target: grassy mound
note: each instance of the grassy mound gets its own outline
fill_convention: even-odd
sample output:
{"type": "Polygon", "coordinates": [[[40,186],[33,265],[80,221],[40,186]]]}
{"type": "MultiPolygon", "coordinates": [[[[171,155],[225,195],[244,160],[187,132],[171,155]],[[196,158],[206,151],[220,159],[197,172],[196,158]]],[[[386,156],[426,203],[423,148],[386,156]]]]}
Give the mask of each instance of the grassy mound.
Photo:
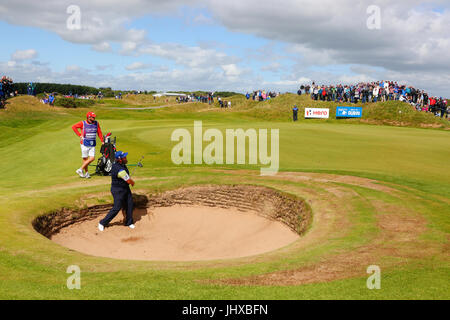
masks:
{"type": "Polygon", "coordinates": [[[292,109],[293,105],[297,105],[299,109],[299,121],[316,122],[318,121],[323,122],[365,123],[385,125],[416,127],[450,128],[450,121],[438,118],[429,113],[419,112],[409,105],[399,101],[392,101],[363,104],[339,103],[333,102],[315,101],[306,95],[299,96],[294,94],[285,94],[276,98],[263,102],[257,102],[241,96],[237,96],[227,99],[232,102],[232,112],[237,112],[245,118],[253,118],[272,121],[292,121],[292,109]],[[354,106],[363,107],[363,119],[336,119],[336,108],[339,106],[354,106]],[[326,108],[330,109],[330,119],[326,120],[318,120],[304,119],[305,108],[326,108]]]}
{"type": "Polygon", "coordinates": [[[75,110],[79,108],[90,108],[94,110],[101,110],[103,119],[116,119],[131,116],[137,112],[124,110],[120,113],[116,112],[123,108],[143,108],[140,116],[149,119],[164,119],[168,118],[179,119],[193,119],[198,118],[199,113],[205,114],[211,119],[239,119],[247,121],[263,121],[292,122],[292,105],[297,105],[299,109],[299,123],[341,123],[382,125],[408,127],[441,129],[450,130],[450,121],[435,116],[430,113],[419,112],[409,105],[398,101],[393,101],[363,104],[351,104],[317,101],[311,100],[307,95],[284,94],[276,98],[262,102],[247,100],[242,94],[222,99],[233,103],[231,109],[221,109],[217,101],[212,105],[194,102],[177,104],[175,97],[163,97],[154,99],[152,95],[125,95],[122,100],[106,99],[99,101],[57,98],[54,107],[42,104],[36,98],[28,96],[20,96],[9,100],[5,110],[0,111],[5,114],[18,113],[25,117],[32,117],[34,112],[61,112],[60,106],[66,108],[66,112],[84,117],[86,110],[75,110]],[[336,119],[336,110],[337,106],[358,106],[363,108],[363,119],[336,119]],[[330,108],[330,119],[304,119],[304,108],[330,108]],[[144,107],[164,107],[156,110],[145,110],[144,107]]]}

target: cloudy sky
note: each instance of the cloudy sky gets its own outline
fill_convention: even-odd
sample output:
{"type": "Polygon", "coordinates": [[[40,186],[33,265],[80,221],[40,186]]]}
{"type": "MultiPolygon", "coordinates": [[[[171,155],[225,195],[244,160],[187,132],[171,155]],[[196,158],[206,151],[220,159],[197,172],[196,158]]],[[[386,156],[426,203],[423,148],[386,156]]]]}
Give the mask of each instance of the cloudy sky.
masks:
{"type": "Polygon", "coordinates": [[[0,54],[0,73],[11,76],[16,82],[49,82],[107,86],[118,89],[163,90],[230,90],[242,92],[260,88],[281,91],[296,91],[299,85],[313,81],[324,84],[351,83],[373,80],[394,80],[424,89],[435,95],[450,97],[450,1],[384,0],[210,0],[44,0],[40,1],[18,0],[0,0],[0,25],[2,38],[0,54]]]}

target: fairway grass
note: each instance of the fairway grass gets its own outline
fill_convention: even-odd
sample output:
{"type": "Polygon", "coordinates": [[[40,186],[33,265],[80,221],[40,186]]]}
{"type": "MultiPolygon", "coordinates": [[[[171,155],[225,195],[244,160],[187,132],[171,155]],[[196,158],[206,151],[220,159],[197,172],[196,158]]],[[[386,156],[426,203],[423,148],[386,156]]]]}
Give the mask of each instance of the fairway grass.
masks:
{"type": "Polygon", "coordinates": [[[380,105],[367,106],[372,118],[389,126],[338,120],[290,122],[290,103],[297,101],[312,104],[307,98],[288,94],[261,105],[239,97],[232,98],[234,109],[227,111],[201,104],[187,104],[155,110],[112,110],[108,108],[144,106],[153,102],[128,99],[124,102],[105,102],[93,108],[104,132],[112,132],[117,138],[118,149],[129,152],[129,163],[135,163],[144,155],[144,168],[137,169],[135,193],[148,194],[192,185],[246,184],[266,186],[303,198],[311,207],[314,221],[307,233],[298,241],[284,248],[258,256],[218,261],[188,262],[158,262],[118,260],[88,256],[57,245],[34,230],[31,223],[37,216],[65,208],[79,208],[112,202],[109,177],[94,177],[89,180],[80,179],[75,173],[81,162],[78,141],[70,126],[83,119],[88,109],[46,108],[28,96],[11,99],[7,111],[0,111],[0,147],[6,170],[0,185],[0,299],[344,299],[449,299],[450,172],[448,166],[450,155],[450,134],[447,123],[426,115],[413,113],[400,120],[411,125],[401,127],[393,126],[398,119],[389,119],[377,109],[380,105]],[[204,129],[216,128],[223,132],[227,129],[280,129],[280,173],[271,177],[260,177],[260,165],[174,165],[171,160],[171,149],[176,144],[169,139],[174,129],[185,128],[193,133],[194,120],[202,121],[204,129]],[[373,264],[381,267],[381,290],[369,290],[366,286],[368,266],[373,264]],[[79,265],[81,270],[81,290],[68,290],[66,268],[71,265],[79,265]],[[417,119],[433,125],[438,124],[439,129],[422,129],[417,119]]]}

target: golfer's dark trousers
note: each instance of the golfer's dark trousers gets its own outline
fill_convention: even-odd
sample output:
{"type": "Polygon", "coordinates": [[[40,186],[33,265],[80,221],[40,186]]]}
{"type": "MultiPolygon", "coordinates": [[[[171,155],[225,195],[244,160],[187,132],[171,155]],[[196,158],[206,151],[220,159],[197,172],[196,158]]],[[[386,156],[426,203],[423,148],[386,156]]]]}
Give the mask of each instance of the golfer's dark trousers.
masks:
{"type": "Polygon", "coordinates": [[[134,207],[131,190],[128,187],[127,189],[123,188],[114,188],[110,190],[114,199],[114,203],[113,207],[104,219],[100,221],[100,225],[101,224],[106,227],[116,216],[122,208],[126,210],[126,220],[125,225],[128,226],[133,224],[133,209],[134,207]]]}

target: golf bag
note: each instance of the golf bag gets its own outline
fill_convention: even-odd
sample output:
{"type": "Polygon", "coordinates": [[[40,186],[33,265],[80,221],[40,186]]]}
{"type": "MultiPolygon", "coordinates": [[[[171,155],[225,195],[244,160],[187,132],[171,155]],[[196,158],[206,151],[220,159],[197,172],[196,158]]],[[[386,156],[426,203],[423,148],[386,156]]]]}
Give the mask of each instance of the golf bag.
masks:
{"type": "Polygon", "coordinates": [[[104,143],[102,146],[100,151],[102,155],[98,160],[96,168],[96,174],[104,176],[110,175],[111,170],[113,165],[115,161],[116,145],[116,136],[113,141],[111,138],[111,133],[108,133],[104,139],[104,143]]]}

